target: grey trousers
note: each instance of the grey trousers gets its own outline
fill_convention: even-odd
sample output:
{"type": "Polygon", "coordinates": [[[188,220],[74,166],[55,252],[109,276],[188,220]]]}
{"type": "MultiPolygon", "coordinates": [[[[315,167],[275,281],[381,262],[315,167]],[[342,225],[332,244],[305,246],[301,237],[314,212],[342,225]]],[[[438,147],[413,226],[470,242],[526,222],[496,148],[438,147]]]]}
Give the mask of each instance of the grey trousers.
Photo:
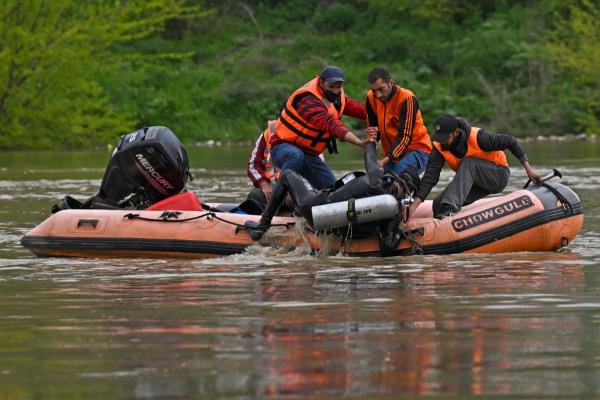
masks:
{"type": "Polygon", "coordinates": [[[500,193],[508,183],[510,172],[508,167],[500,166],[479,158],[468,157],[463,160],[450,183],[433,201],[433,212],[436,217],[445,212],[456,212],[460,210],[462,206],[467,205],[490,194],[500,193]]]}

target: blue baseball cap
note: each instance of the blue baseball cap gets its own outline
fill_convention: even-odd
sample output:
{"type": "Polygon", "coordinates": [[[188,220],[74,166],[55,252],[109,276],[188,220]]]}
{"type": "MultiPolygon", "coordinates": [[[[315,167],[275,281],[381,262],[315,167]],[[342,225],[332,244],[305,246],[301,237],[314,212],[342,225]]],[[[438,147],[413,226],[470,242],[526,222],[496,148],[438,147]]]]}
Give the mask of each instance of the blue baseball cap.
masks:
{"type": "Polygon", "coordinates": [[[335,66],[327,66],[320,72],[319,77],[324,80],[330,83],[344,82],[344,75],[343,71],[339,68],[335,66]]]}

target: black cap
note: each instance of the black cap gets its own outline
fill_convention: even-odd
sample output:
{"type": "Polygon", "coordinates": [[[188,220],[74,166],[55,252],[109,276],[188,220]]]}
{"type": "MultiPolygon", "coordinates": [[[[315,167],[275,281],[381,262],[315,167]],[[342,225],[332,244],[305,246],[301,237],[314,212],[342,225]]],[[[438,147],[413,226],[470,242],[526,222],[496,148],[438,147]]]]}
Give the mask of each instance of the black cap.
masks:
{"type": "Polygon", "coordinates": [[[331,83],[344,82],[344,75],[343,71],[339,68],[335,66],[328,66],[323,69],[319,75],[321,79],[331,83]]]}
{"type": "Polygon", "coordinates": [[[448,114],[445,114],[439,117],[438,117],[435,123],[435,131],[433,136],[433,140],[437,142],[441,143],[445,142],[450,134],[458,128],[458,122],[456,117],[448,114]]]}

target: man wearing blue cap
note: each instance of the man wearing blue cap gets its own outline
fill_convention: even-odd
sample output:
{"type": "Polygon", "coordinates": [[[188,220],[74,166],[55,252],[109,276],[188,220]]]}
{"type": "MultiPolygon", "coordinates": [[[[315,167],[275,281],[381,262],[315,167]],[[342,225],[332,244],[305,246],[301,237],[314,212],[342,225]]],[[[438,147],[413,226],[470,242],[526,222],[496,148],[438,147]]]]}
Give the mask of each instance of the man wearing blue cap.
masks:
{"type": "Polygon", "coordinates": [[[340,68],[333,66],[326,66],[319,75],[292,93],[282,110],[275,124],[275,132],[270,140],[272,161],[282,174],[287,168],[293,170],[308,180],[314,188],[323,189],[334,186],[336,179],[332,171],[319,156],[327,149],[331,153],[337,153],[336,138],[364,148],[366,141],[359,138],[344,125],[340,119],[343,114],[361,120],[366,120],[365,105],[346,96],[343,89],[344,73],[340,68]]]}
{"type": "Polygon", "coordinates": [[[456,173],[449,185],[433,201],[433,213],[436,218],[442,218],[450,216],[458,212],[462,206],[470,204],[487,195],[501,192],[506,186],[509,180],[510,172],[504,150],[509,150],[521,163],[531,181],[536,182],[540,181],[540,176],[530,165],[524,150],[515,138],[509,134],[493,133],[481,128],[471,126],[465,119],[448,114],[444,114],[436,120],[435,131],[433,138],[433,148],[422,179],[416,194],[414,203],[411,207],[410,215],[428,195],[433,187],[437,184],[443,166],[446,162],[456,173]]]}

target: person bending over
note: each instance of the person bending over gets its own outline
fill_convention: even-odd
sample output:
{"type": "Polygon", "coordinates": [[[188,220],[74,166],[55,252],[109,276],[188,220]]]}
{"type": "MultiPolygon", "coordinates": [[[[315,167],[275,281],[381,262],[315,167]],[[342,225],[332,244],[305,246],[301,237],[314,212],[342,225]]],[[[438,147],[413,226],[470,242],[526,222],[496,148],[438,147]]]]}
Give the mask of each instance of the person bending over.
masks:
{"type": "Polygon", "coordinates": [[[335,183],[336,179],[331,169],[320,156],[326,149],[331,153],[337,153],[336,138],[363,148],[367,141],[359,138],[345,126],[341,119],[343,114],[362,121],[366,120],[365,106],[360,102],[347,96],[344,91],[344,73],[340,68],[333,66],[326,66],[319,75],[299,88],[288,98],[275,123],[275,130],[270,140],[272,163],[282,171],[290,169],[302,175],[317,189],[331,188],[335,183]]]}
{"type": "Polygon", "coordinates": [[[538,182],[540,178],[539,174],[530,166],[528,159],[522,147],[514,137],[507,134],[493,133],[481,128],[470,126],[465,119],[446,114],[437,118],[433,140],[434,147],[410,210],[414,211],[427,196],[439,180],[440,172],[446,162],[456,173],[449,185],[433,201],[433,215],[439,219],[458,213],[462,206],[470,204],[488,195],[501,192],[508,183],[510,172],[504,150],[508,149],[521,163],[531,181],[538,182]]]}

